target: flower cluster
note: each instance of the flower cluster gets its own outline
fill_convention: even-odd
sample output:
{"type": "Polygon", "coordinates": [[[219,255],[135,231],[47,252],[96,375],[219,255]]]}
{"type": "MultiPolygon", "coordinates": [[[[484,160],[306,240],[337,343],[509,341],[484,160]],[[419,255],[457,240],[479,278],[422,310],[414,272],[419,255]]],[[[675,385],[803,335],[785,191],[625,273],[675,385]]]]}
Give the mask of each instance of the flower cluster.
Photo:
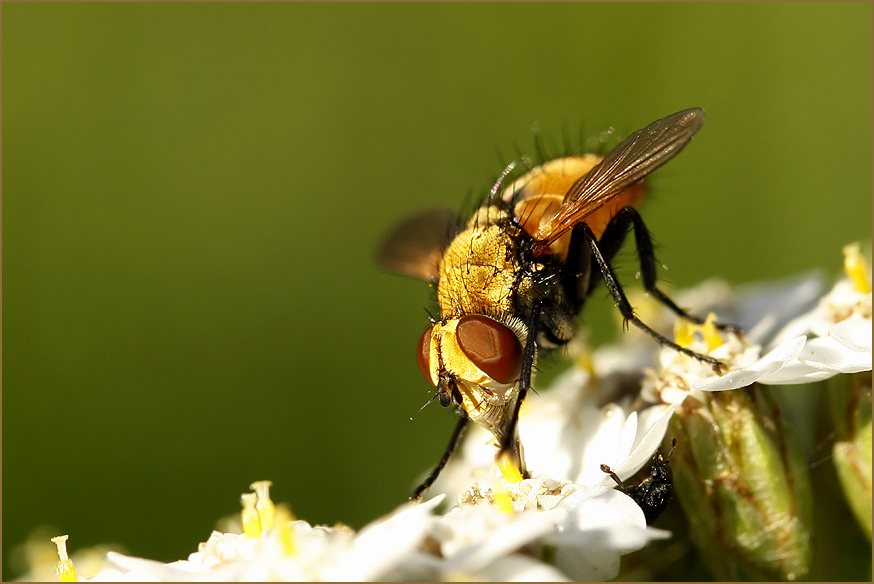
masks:
{"type": "Polygon", "coordinates": [[[413,580],[564,581],[571,575],[578,579],[602,580],[616,575],[619,565],[619,555],[641,548],[652,538],[666,537],[666,533],[646,527],[639,509],[628,497],[611,488],[548,487],[543,480],[529,479],[502,491],[470,491],[465,501],[443,515],[435,515],[434,509],[444,498],[443,494],[421,504],[406,503],[393,513],[370,524],[357,533],[347,527],[313,527],[309,523],[278,514],[275,523],[256,537],[215,531],[188,559],[168,564],[109,552],[106,567],[89,580],[94,581],[276,581],[406,581],[413,580]]]}
{"type": "MultiPolygon", "coordinates": [[[[682,402],[688,394],[700,391],[721,391],[746,387],[756,382],[769,385],[789,385],[820,381],[841,373],[853,373],[872,369],[872,298],[870,286],[864,274],[864,266],[859,257],[858,246],[848,246],[845,250],[845,266],[848,276],[837,283],[829,293],[822,297],[814,308],[790,320],[766,345],[770,349],[762,356],[763,346],[734,335],[718,335],[719,341],[711,341],[716,333],[713,322],[707,322],[687,345],[691,350],[715,357],[729,366],[729,373],[719,376],[709,367],[689,357],[666,348],[659,350],[659,370],[650,370],[642,394],[651,401],[673,404],[682,402]]],[[[750,304],[773,303],[791,307],[794,301],[803,306],[804,295],[798,295],[799,289],[806,286],[807,279],[796,287],[759,290],[754,297],[745,299],[750,304]]],[[[764,318],[752,332],[756,335],[770,321],[764,318]]]]}
{"type": "MultiPolygon", "coordinates": [[[[519,427],[531,478],[512,483],[503,477],[494,462],[494,437],[476,425],[431,490],[432,498],[421,503],[407,503],[357,532],[345,526],[313,526],[270,501],[266,482],[252,484],[256,492],[243,496],[242,533],[215,532],[187,559],[167,564],[110,552],[102,569],[84,576],[96,581],[297,580],[317,581],[408,580],[606,580],[618,575],[621,557],[671,533],[647,526],[642,509],[629,495],[617,489],[601,467],[606,464],[625,481],[648,463],[672,427],[700,458],[680,455],[676,471],[683,480],[711,485],[694,499],[703,517],[721,503],[709,498],[721,489],[742,514],[752,494],[775,508],[788,508],[777,520],[791,526],[792,540],[773,552],[764,538],[731,532],[712,539],[715,547],[734,537],[738,542],[757,540],[737,554],[751,559],[711,566],[716,574],[736,578],[752,574],[791,579],[807,573],[809,543],[798,481],[775,488],[767,479],[775,473],[800,474],[799,466],[786,458],[783,429],[761,421],[770,398],[743,396],[730,403],[710,398],[755,384],[799,384],[822,380],[836,375],[871,370],[871,291],[857,248],[845,249],[847,278],[819,299],[817,278],[809,277],[736,295],[724,284],[709,282],[677,299],[691,310],[727,314],[748,330],[743,336],[719,329],[713,316],[700,325],[678,322],[673,333],[677,343],[726,363],[729,372],[720,376],[708,365],[668,348],[659,349],[652,367],[654,343],[629,334],[622,344],[576,354],[575,365],[557,379],[552,388],[529,396],[520,412],[519,427]],[[773,553],[791,558],[775,572],[757,572],[773,553]],[[732,426],[756,435],[729,436],[732,426]],[[731,452],[732,445],[744,444],[744,453],[731,452]],[[450,508],[444,513],[436,513],[441,503],[450,508]],[[706,434],[716,427],[723,435],[706,434]],[[725,447],[717,456],[710,449],[725,447]]],[[[755,525],[759,532],[783,533],[773,519],[752,511],[737,524],[755,525]]],[[[64,549],[59,567],[61,577],[76,573],[64,549]]],[[[725,549],[707,549],[709,534],[701,535],[703,550],[726,558],[725,549]]],[[[664,313],[654,313],[648,322],[664,322],[664,313]]],[[[726,530],[735,529],[726,518],[726,530]]]]}

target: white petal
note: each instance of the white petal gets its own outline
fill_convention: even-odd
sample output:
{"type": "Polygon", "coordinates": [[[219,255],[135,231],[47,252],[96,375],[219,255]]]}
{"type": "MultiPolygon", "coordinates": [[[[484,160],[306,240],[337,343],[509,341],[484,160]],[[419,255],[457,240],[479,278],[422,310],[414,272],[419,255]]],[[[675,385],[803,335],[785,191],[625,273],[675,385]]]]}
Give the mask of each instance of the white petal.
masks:
{"type": "MultiPolygon", "coordinates": [[[[817,270],[781,281],[741,286],[737,290],[739,304],[737,318],[725,316],[726,320],[742,327],[746,332],[746,339],[760,344],[780,327],[800,314],[805,313],[814,308],[818,300],[822,295],[825,286],[822,274],[817,270]]],[[[805,328],[791,336],[796,336],[806,333],[809,329],[805,328]]]]}
{"type": "Polygon", "coordinates": [[[788,385],[810,383],[826,379],[835,375],[835,371],[830,369],[826,369],[820,364],[816,364],[804,363],[796,359],[788,363],[776,372],[762,376],[757,382],[768,385],[788,385]]]}
{"type": "Polygon", "coordinates": [[[133,557],[110,551],[107,555],[107,560],[118,567],[125,573],[124,580],[129,581],[163,581],[170,582],[199,581],[204,579],[208,572],[200,567],[196,567],[188,562],[175,562],[171,564],[167,564],[153,560],[133,557]]]}
{"type": "Polygon", "coordinates": [[[872,348],[872,320],[858,315],[854,315],[834,325],[829,332],[829,336],[850,349],[859,352],[871,352],[872,348]]]}
{"type": "Polygon", "coordinates": [[[693,383],[693,388],[705,391],[718,391],[741,388],[749,385],[763,377],[770,375],[782,368],[784,364],[795,358],[805,345],[806,337],[802,336],[783,343],[754,363],[742,369],[734,370],[721,377],[699,380],[693,383]]]}
{"type": "Polygon", "coordinates": [[[872,357],[871,352],[853,351],[843,344],[829,337],[819,337],[808,342],[803,351],[799,354],[798,359],[802,363],[825,370],[831,370],[835,373],[852,373],[872,369],[872,357]]]}
{"type": "Polygon", "coordinates": [[[444,498],[439,495],[424,503],[418,504],[406,504],[390,515],[365,526],[356,538],[350,549],[333,566],[326,566],[325,577],[330,580],[355,581],[379,579],[380,575],[386,573],[417,547],[427,534],[427,528],[434,517],[431,512],[444,498]]]}
{"type": "Polygon", "coordinates": [[[560,533],[546,538],[546,542],[557,547],[555,559],[555,564],[575,580],[586,581],[606,580],[615,577],[618,573],[620,555],[640,548],[651,539],[661,535],[655,530],[647,530],[643,513],[632,499],[619,491],[602,487],[587,488],[576,486],[561,504],[571,512],[560,533]]]}
{"type": "Polygon", "coordinates": [[[585,548],[560,547],[555,551],[555,565],[571,577],[574,581],[585,582],[593,582],[610,580],[618,575],[620,563],[620,554],[614,550],[599,547],[585,548]]]}
{"type": "Polygon", "coordinates": [[[529,557],[518,555],[512,555],[497,560],[486,568],[485,572],[489,581],[500,582],[565,582],[571,580],[562,572],[554,567],[529,557]]]}
{"type": "Polygon", "coordinates": [[[679,405],[689,396],[689,392],[683,389],[672,387],[665,387],[660,394],[660,398],[664,403],[674,405],[679,405]]]}
{"type": "MultiPolygon", "coordinates": [[[[618,476],[624,480],[640,470],[652,457],[664,438],[671,418],[677,406],[669,406],[663,410],[662,414],[652,426],[648,428],[640,441],[625,459],[610,467],[618,476]]],[[[609,476],[605,475],[601,482],[602,486],[611,486],[613,483],[609,476]]]]}
{"type": "Polygon", "coordinates": [[[90,582],[112,582],[133,581],[147,581],[145,580],[135,580],[127,579],[127,574],[120,570],[112,568],[105,568],[100,570],[97,574],[87,580],[90,582]]]}
{"type": "MultiPolygon", "coordinates": [[[[600,486],[586,488],[577,486],[574,492],[568,495],[557,507],[566,509],[571,512],[562,530],[562,534],[572,534],[592,530],[627,526],[645,529],[646,523],[642,510],[630,497],[614,489],[600,486]]],[[[617,538],[609,543],[618,547],[633,546],[638,545],[638,538],[625,539],[626,534],[617,532],[612,535],[617,538]]]]}
{"type": "Polygon", "coordinates": [[[626,421],[621,431],[618,452],[618,456],[621,458],[626,458],[631,452],[638,433],[638,417],[637,412],[631,412],[626,421]]]}
{"type": "MultiPolygon", "coordinates": [[[[512,517],[508,517],[509,521],[497,526],[472,545],[465,545],[454,551],[444,542],[442,549],[447,556],[445,569],[450,572],[469,572],[481,570],[501,557],[506,556],[527,544],[557,530],[567,513],[564,509],[554,509],[549,511],[536,512],[538,511],[525,512],[512,517]]],[[[462,513],[471,515],[478,514],[491,514],[499,517],[502,512],[492,507],[463,508],[462,513]]]]}
{"type": "Polygon", "coordinates": [[[626,414],[621,406],[611,403],[599,410],[592,407],[588,407],[584,419],[588,420],[587,426],[579,430],[578,437],[580,442],[575,444],[571,441],[563,441],[559,445],[558,451],[571,453],[571,465],[568,475],[551,475],[558,479],[567,477],[577,483],[585,485],[599,484],[603,476],[599,468],[600,464],[610,464],[620,459],[619,454],[622,433],[626,426],[626,414]]]}

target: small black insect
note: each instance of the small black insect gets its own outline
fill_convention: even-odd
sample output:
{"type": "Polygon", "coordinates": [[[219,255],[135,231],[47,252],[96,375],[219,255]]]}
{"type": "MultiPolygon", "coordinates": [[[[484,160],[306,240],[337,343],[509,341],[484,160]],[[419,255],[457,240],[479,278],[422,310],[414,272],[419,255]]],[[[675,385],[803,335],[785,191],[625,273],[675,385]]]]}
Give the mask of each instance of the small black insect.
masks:
{"type": "Polygon", "coordinates": [[[653,457],[653,461],[649,475],[636,486],[626,486],[623,482],[612,470],[609,466],[604,464],[600,466],[601,470],[609,475],[617,484],[620,490],[632,498],[643,511],[647,524],[651,525],[663,512],[671,499],[673,490],[672,471],[669,465],[670,458],[676,445],[676,439],[672,439],[672,447],[666,460],[658,450],[653,457]]]}

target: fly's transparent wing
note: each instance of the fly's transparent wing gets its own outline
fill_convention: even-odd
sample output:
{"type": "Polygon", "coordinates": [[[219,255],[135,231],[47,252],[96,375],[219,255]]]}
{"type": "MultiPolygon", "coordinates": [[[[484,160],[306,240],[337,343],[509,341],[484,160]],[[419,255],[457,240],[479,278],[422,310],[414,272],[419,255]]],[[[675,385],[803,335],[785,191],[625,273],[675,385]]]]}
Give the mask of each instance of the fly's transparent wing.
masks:
{"type": "Polygon", "coordinates": [[[684,110],[659,120],[632,134],[611,151],[599,164],[573,184],[564,197],[561,208],[553,218],[540,226],[535,237],[539,244],[545,246],[552,243],[626,188],[639,181],[672,158],[684,148],[702,125],[705,117],[704,111],[698,108],[684,110]]]}
{"type": "Polygon", "coordinates": [[[377,253],[377,262],[386,269],[406,275],[435,282],[439,277],[439,263],[444,250],[455,234],[460,224],[458,216],[453,210],[445,208],[436,208],[414,215],[400,222],[384,239],[377,253]]]}

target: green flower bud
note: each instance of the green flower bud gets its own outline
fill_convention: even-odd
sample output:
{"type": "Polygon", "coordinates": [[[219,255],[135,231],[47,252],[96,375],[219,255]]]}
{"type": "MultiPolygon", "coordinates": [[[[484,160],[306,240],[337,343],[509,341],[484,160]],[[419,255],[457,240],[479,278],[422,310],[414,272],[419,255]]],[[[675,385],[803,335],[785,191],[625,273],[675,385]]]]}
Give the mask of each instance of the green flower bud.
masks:
{"type": "Polygon", "coordinates": [[[871,448],[872,432],[872,378],[871,371],[848,375],[839,375],[828,380],[830,402],[835,426],[836,438],[833,447],[833,459],[842,488],[849,505],[863,531],[870,541],[872,536],[872,452],[871,448]]]}
{"type": "Polygon", "coordinates": [[[671,462],[674,472],[675,495],[689,519],[692,529],[691,538],[718,580],[793,580],[804,577],[810,569],[811,559],[812,496],[807,464],[791,429],[784,421],[768,387],[755,385],[747,389],[703,394],[704,402],[689,396],[671,421],[679,443],[671,462]]]}

